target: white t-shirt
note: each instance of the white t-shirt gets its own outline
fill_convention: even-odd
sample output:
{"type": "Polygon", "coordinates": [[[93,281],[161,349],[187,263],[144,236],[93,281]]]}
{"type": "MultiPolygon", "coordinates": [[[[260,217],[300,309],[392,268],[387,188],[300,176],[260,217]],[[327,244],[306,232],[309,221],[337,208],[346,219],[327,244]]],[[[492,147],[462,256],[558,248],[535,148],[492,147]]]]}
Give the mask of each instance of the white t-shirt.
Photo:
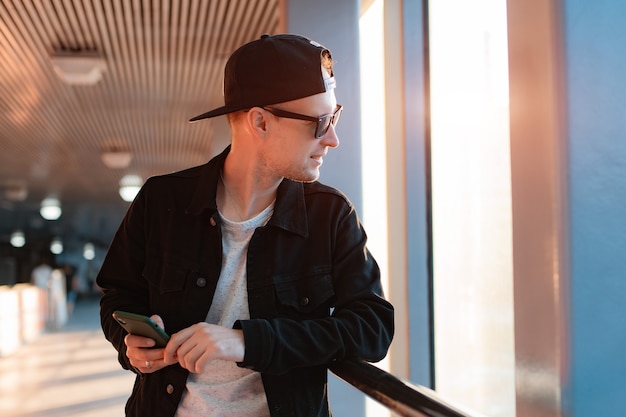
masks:
{"type": "MultiPolygon", "coordinates": [[[[176,417],[208,416],[215,417],[262,417],[270,415],[260,373],[244,368],[239,367],[233,361],[213,360],[205,372],[199,374],[191,373],[187,380],[186,388],[176,413],[176,417]]],[[[255,229],[267,223],[272,215],[274,207],[273,203],[253,218],[243,222],[234,222],[222,216],[222,240],[223,250],[222,269],[206,322],[231,327],[236,320],[250,318],[248,302],[246,271],[247,248],[255,229]]]]}

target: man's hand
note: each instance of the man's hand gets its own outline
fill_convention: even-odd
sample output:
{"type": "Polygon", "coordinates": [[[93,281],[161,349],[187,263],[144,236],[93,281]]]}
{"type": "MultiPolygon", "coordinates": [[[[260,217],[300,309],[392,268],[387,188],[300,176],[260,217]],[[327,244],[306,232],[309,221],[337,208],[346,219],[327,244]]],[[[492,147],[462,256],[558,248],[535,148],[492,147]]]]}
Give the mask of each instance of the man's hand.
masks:
{"type": "MultiPolygon", "coordinates": [[[[156,342],[149,338],[127,334],[124,340],[127,347],[126,356],[129,358],[131,365],[142,373],[151,373],[161,369],[166,366],[163,359],[164,355],[164,348],[154,348],[156,342]]],[[[161,317],[156,314],[150,317],[162,328],[165,328],[161,317]]]]}
{"type": "Polygon", "coordinates": [[[165,366],[178,362],[184,368],[194,373],[201,373],[210,361],[216,359],[239,362],[243,361],[245,349],[243,333],[241,330],[232,329],[207,323],[198,323],[172,335],[165,349],[164,356],[164,362],[165,366]]]}

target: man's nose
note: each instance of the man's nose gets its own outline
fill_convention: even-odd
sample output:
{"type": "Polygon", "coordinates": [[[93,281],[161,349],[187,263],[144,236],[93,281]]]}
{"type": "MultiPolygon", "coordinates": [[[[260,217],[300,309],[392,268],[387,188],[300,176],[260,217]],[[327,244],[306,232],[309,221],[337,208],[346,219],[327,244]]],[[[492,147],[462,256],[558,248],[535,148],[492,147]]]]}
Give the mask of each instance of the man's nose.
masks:
{"type": "Polygon", "coordinates": [[[338,137],[336,133],[335,126],[331,124],[328,129],[328,130],[324,136],[320,139],[326,147],[327,146],[334,148],[338,147],[340,142],[338,137]]]}

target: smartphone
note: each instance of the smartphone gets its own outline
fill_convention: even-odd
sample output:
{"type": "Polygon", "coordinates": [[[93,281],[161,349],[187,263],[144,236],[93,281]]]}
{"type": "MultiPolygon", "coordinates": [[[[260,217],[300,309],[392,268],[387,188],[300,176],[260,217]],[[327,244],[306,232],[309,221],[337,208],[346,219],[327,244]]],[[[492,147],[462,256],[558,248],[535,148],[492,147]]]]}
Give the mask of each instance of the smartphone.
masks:
{"type": "Polygon", "coordinates": [[[153,339],[156,343],[155,347],[165,347],[169,339],[169,335],[153,321],[150,317],[138,314],[121,311],[115,311],[113,314],[114,319],[130,334],[146,337],[153,339]]]}

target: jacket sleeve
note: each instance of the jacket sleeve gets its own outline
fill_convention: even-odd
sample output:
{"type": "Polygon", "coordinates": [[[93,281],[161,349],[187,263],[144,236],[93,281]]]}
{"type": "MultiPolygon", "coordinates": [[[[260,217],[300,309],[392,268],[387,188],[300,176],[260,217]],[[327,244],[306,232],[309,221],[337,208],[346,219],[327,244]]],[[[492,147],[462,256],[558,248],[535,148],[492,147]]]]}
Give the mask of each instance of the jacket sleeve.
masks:
{"type": "Polygon", "coordinates": [[[235,323],[235,327],[243,329],[246,347],[244,360],[238,365],[266,373],[279,374],[298,368],[321,365],[349,358],[356,358],[374,362],[382,359],[386,354],[394,334],[394,307],[384,299],[380,279],[379,267],[366,246],[367,237],[354,209],[351,205],[338,216],[330,250],[332,283],[334,294],[334,301],[331,307],[332,314],[323,317],[303,320],[281,317],[262,319],[241,320],[235,323]]]}
{"type": "Polygon", "coordinates": [[[112,313],[117,310],[122,310],[150,316],[147,285],[143,277],[145,236],[143,231],[144,219],[144,202],[145,190],[142,190],[129,208],[109,247],[108,251],[96,281],[103,293],[100,303],[100,315],[102,328],[106,338],[111,342],[118,352],[118,360],[125,369],[133,369],[126,355],[126,347],[124,341],[126,331],[112,318],[112,313]]]}

